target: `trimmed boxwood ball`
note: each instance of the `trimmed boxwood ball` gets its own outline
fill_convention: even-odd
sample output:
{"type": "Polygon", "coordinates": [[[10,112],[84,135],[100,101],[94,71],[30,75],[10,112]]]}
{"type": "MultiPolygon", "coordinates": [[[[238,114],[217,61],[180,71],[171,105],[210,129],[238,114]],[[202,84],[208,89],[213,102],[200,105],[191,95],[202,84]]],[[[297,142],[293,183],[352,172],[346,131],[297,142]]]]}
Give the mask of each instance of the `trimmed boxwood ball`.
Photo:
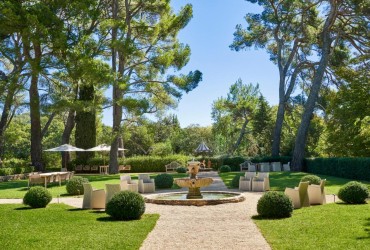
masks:
{"type": "Polygon", "coordinates": [[[366,200],[369,196],[370,195],[368,187],[366,185],[356,181],[351,181],[346,184],[339,189],[338,195],[339,199],[340,199],[346,203],[355,204],[362,204],[366,203],[366,200]]]}
{"type": "Polygon", "coordinates": [[[23,199],[23,204],[31,206],[33,208],[43,208],[47,206],[50,202],[52,200],[52,196],[50,192],[45,188],[43,187],[38,186],[34,187],[31,187],[30,189],[25,195],[23,199]]]}
{"type": "Polygon", "coordinates": [[[155,177],[155,183],[156,187],[161,188],[171,188],[173,184],[174,180],[173,176],[168,174],[163,173],[165,174],[160,174],[155,177]]]}
{"type": "Polygon", "coordinates": [[[220,165],[219,172],[221,173],[230,172],[231,170],[230,166],[226,165],[222,165],[221,167],[220,165]]]}
{"type": "Polygon", "coordinates": [[[139,194],[135,192],[129,191],[122,191],[115,194],[110,201],[106,204],[106,213],[116,220],[134,220],[139,219],[145,211],[145,202],[143,197],[139,194]]]}
{"type": "Polygon", "coordinates": [[[270,192],[265,193],[259,200],[257,204],[257,211],[260,216],[267,218],[282,218],[291,217],[294,208],[291,200],[288,196],[283,193],[274,191],[270,191],[270,192]]]}
{"type": "Polygon", "coordinates": [[[186,173],[187,172],[187,168],[186,168],[182,166],[181,167],[177,167],[176,170],[177,173],[186,173]]]}
{"type": "Polygon", "coordinates": [[[231,183],[231,187],[235,188],[239,188],[239,185],[240,175],[236,175],[237,176],[234,176],[233,180],[232,178],[230,185],[231,183]]]}
{"type": "Polygon", "coordinates": [[[321,180],[322,179],[318,176],[314,175],[307,175],[301,178],[301,182],[307,182],[308,180],[309,184],[314,184],[319,185],[321,180]]]}
{"type": "Polygon", "coordinates": [[[78,176],[76,176],[72,178],[67,182],[66,187],[67,193],[73,195],[80,195],[84,194],[83,182],[84,183],[89,183],[88,179],[78,176]]]}

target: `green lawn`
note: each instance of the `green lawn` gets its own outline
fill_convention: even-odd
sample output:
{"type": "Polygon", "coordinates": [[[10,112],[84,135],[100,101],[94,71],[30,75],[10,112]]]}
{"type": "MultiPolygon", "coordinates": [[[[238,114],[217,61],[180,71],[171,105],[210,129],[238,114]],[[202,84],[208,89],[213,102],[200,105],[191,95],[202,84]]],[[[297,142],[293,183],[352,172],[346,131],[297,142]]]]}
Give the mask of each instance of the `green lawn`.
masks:
{"type": "MultiPolygon", "coordinates": [[[[278,191],[284,191],[286,187],[295,187],[299,185],[300,180],[303,176],[308,175],[308,173],[298,172],[270,172],[270,184],[271,190],[278,191]]],[[[324,175],[318,175],[323,179],[327,180],[325,187],[326,194],[337,194],[341,186],[348,182],[353,180],[336,177],[324,175]]],[[[230,172],[228,173],[220,173],[220,176],[226,185],[231,189],[230,183],[233,178],[236,174],[241,176],[245,173],[237,172],[230,172]]],[[[370,189],[370,182],[360,181],[363,183],[367,184],[370,189]]]]}
{"type": "MultiPolygon", "coordinates": [[[[17,181],[0,182],[0,198],[23,198],[28,189],[27,187],[28,181],[26,180],[21,180],[17,181]]],[[[93,188],[101,189],[105,188],[105,184],[117,184],[120,182],[118,173],[117,175],[84,175],[83,177],[87,178],[92,185],[93,188]]],[[[49,183],[48,189],[51,193],[53,197],[64,196],[68,196],[65,185],[64,183],[62,186],[55,184],[50,185],[49,183]]],[[[170,173],[175,178],[179,178],[188,176],[186,174],[170,173]]],[[[130,174],[133,179],[137,179],[138,173],[133,173],[135,174],[130,174]]],[[[150,174],[151,178],[153,178],[158,174],[150,174]]],[[[176,184],[173,187],[174,189],[179,188],[176,184]]]]}
{"type": "Polygon", "coordinates": [[[341,203],[336,204],[332,203],[327,205],[315,206],[294,210],[293,214],[291,218],[271,220],[258,218],[258,216],[254,217],[255,222],[270,245],[274,249],[283,249],[281,250],[293,249],[369,249],[370,243],[370,204],[358,205],[348,205],[341,203]]]}
{"type": "Polygon", "coordinates": [[[140,220],[130,221],[113,221],[104,212],[76,209],[63,204],[49,204],[47,208],[35,209],[30,209],[21,205],[6,205],[2,204],[0,207],[0,241],[2,246],[6,246],[6,249],[112,249],[139,249],[142,243],[150,232],[154,227],[159,217],[159,214],[144,214],[140,220]]]}

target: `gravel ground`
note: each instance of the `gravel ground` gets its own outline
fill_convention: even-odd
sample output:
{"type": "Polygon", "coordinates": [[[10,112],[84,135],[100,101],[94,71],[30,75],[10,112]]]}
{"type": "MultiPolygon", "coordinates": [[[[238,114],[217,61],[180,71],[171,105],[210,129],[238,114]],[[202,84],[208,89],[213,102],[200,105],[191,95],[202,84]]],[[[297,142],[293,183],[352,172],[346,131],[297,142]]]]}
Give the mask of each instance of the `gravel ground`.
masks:
{"type": "Polygon", "coordinates": [[[242,202],[200,207],[192,206],[171,206],[165,205],[147,204],[146,213],[159,213],[160,217],[154,229],[148,236],[142,245],[141,250],[154,249],[271,249],[250,217],[256,213],[256,203],[263,193],[244,193],[246,200],[242,202]]]}

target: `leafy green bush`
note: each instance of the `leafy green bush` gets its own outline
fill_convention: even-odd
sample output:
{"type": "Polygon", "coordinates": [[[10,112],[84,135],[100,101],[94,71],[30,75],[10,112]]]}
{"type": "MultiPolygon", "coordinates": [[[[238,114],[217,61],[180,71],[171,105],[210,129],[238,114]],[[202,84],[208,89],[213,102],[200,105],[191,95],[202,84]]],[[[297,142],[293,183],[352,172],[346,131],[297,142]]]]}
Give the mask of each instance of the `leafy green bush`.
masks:
{"type": "Polygon", "coordinates": [[[270,218],[282,218],[291,217],[294,208],[292,202],[288,196],[283,193],[274,191],[270,191],[270,192],[265,193],[259,200],[257,204],[257,213],[263,217],[270,218]]]}
{"type": "Polygon", "coordinates": [[[219,169],[220,174],[221,173],[230,172],[231,170],[230,166],[226,165],[222,165],[219,169]]]}
{"type": "Polygon", "coordinates": [[[369,197],[370,193],[366,185],[363,184],[359,182],[353,181],[351,181],[341,187],[338,193],[338,197],[343,201],[346,203],[355,204],[362,204],[366,203],[366,199],[369,197]]]}
{"type": "Polygon", "coordinates": [[[25,195],[23,199],[23,204],[31,206],[33,208],[41,208],[45,207],[49,204],[52,199],[52,195],[51,194],[46,188],[38,186],[34,187],[31,187],[30,189],[25,195]]]}
{"type": "Polygon", "coordinates": [[[112,217],[117,220],[132,220],[139,219],[145,211],[145,203],[144,199],[140,194],[130,191],[122,191],[115,194],[110,201],[106,204],[106,213],[112,217]]]}
{"type": "Polygon", "coordinates": [[[314,184],[319,185],[321,180],[322,179],[318,176],[314,175],[307,175],[303,177],[302,177],[300,181],[303,182],[307,182],[308,180],[309,184],[314,184]]]}
{"type": "Polygon", "coordinates": [[[155,177],[155,183],[156,187],[161,188],[171,188],[173,184],[174,179],[173,176],[165,173],[164,174],[160,174],[155,177]]]}
{"type": "Polygon", "coordinates": [[[68,194],[75,195],[79,195],[84,194],[84,192],[83,183],[87,183],[89,182],[88,179],[79,176],[75,176],[69,180],[66,185],[66,189],[68,194]]]}
{"type": "Polygon", "coordinates": [[[131,165],[131,172],[139,173],[140,172],[165,172],[165,165],[169,163],[170,162],[176,161],[182,165],[187,165],[187,161],[190,161],[189,156],[181,155],[172,155],[164,157],[154,156],[142,156],[126,158],[125,161],[125,165],[131,165]]]}
{"type": "Polygon", "coordinates": [[[307,170],[309,173],[329,175],[344,178],[360,180],[365,180],[370,181],[370,157],[365,158],[324,158],[306,159],[305,163],[307,166],[307,170]]]}
{"type": "Polygon", "coordinates": [[[179,173],[186,173],[187,172],[187,168],[186,168],[182,166],[181,166],[177,168],[176,167],[176,172],[179,173]]]}
{"type": "Polygon", "coordinates": [[[231,187],[235,188],[239,188],[239,185],[240,175],[235,175],[233,179],[231,180],[231,184],[230,182],[231,187]]]}

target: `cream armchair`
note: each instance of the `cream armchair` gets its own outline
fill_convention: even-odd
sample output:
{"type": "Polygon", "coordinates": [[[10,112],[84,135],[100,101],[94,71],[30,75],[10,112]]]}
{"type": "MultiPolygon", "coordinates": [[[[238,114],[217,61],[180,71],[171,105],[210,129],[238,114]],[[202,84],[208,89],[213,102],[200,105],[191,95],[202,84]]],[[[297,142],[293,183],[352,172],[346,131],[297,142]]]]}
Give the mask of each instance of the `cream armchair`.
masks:
{"type": "Polygon", "coordinates": [[[263,162],[261,163],[260,164],[260,172],[269,172],[270,170],[270,163],[268,162],[263,162]]]}
{"type": "Polygon", "coordinates": [[[239,183],[239,190],[246,191],[251,191],[252,189],[252,179],[256,176],[256,172],[246,172],[244,176],[240,176],[239,183]]]}
{"type": "Polygon", "coordinates": [[[285,189],[285,193],[287,196],[291,198],[294,208],[308,207],[310,205],[308,193],[308,188],[309,182],[300,182],[298,187],[292,188],[287,188],[285,189]]]}
{"type": "Polygon", "coordinates": [[[281,163],[279,162],[272,162],[271,165],[272,171],[276,172],[280,172],[281,170],[281,163]]]}
{"type": "Polygon", "coordinates": [[[106,184],[106,201],[105,199],[106,204],[110,201],[115,194],[121,191],[121,187],[120,184],[106,184]]]}
{"type": "Polygon", "coordinates": [[[318,185],[312,184],[308,186],[308,190],[309,202],[311,204],[326,204],[326,199],[324,187],[326,182],[326,179],[322,179],[324,180],[321,180],[320,185],[318,185]]]}
{"type": "Polygon", "coordinates": [[[260,191],[264,192],[265,191],[270,190],[269,175],[269,173],[265,173],[259,172],[257,176],[252,179],[252,191],[260,191]]]}
{"type": "Polygon", "coordinates": [[[155,192],[155,184],[154,179],[150,179],[149,174],[140,174],[138,175],[139,183],[139,192],[142,193],[151,193],[155,192]]]}
{"type": "Polygon", "coordinates": [[[136,181],[131,180],[131,176],[129,175],[121,175],[120,178],[120,182],[121,190],[123,191],[127,190],[135,192],[138,192],[139,188],[138,187],[138,182],[136,181]]]}
{"type": "Polygon", "coordinates": [[[84,194],[82,208],[85,209],[104,209],[105,207],[105,201],[106,197],[105,190],[103,189],[93,189],[91,185],[92,184],[86,183],[83,184],[84,190],[84,194]]]}

